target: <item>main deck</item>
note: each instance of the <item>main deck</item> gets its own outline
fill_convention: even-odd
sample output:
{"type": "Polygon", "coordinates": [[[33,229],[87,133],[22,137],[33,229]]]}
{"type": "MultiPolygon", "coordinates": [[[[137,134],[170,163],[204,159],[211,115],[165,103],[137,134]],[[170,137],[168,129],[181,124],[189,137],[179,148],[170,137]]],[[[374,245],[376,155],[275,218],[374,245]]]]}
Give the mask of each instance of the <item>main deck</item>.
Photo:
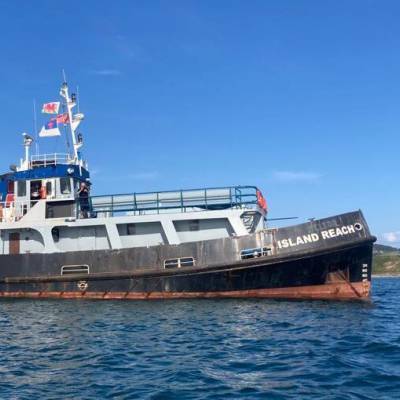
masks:
{"type": "Polygon", "coordinates": [[[51,178],[37,184],[39,177],[35,174],[29,179],[21,179],[15,175],[13,183],[15,187],[12,196],[2,195],[7,198],[0,203],[0,223],[10,223],[20,221],[41,201],[45,200],[47,212],[44,218],[50,219],[52,214],[55,218],[86,218],[111,217],[125,215],[141,215],[175,213],[184,213],[200,211],[211,211],[233,209],[259,209],[266,211],[265,202],[260,190],[255,186],[235,186],[191,189],[184,190],[164,191],[90,196],[83,200],[74,194],[71,189],[79,187],[79,181],[73,178],[51,178]],[[45,199],[37,198],[38,187],[47,186],[45,199]],[[84,215],[81,213],[83,205],[88,207],[88,213],[84,215]]]}

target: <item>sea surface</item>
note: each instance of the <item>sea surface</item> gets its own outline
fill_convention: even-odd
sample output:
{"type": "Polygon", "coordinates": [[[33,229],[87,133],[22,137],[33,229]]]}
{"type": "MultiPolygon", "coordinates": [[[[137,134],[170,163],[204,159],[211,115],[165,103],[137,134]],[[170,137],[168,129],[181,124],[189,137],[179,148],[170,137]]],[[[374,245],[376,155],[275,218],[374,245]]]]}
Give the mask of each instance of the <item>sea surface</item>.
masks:
{"type": "Polygon", "coordinates": [[[89,300],[0,300],[0,399],[320,399],[400,399],[400,278],[375,278],[373,284],[373,300],[371,304],[352,302],[247,300],[95,301],[89,300]]]}

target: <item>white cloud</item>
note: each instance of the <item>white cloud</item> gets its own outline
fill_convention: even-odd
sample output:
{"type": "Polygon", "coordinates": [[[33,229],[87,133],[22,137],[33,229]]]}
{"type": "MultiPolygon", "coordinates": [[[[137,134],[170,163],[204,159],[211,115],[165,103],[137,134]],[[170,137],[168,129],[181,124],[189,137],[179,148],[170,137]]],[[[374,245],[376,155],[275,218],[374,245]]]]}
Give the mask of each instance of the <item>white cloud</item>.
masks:
{"type": "Polygon", "coordinates": [[[400,242],[400,231],[393,231],[395,232],[391,232],[383,233],[382,236],[383,240],[390,243],[400,242]]]}
{"type": "Polygon", "coordinates": [[[322,176],[321,174],[313,172],[299,171],[275,171],[273,174],[273,178],[276,180],[283,182],[315,182],[319,180],[322,176]]]}
{"type": "Polygon", "coordinates": [[[121,75],[121,71],[116,69],[100,69],[98,70],[92,70],[91,73],[95,75],[104,76],[116,76],[121,75]]]}

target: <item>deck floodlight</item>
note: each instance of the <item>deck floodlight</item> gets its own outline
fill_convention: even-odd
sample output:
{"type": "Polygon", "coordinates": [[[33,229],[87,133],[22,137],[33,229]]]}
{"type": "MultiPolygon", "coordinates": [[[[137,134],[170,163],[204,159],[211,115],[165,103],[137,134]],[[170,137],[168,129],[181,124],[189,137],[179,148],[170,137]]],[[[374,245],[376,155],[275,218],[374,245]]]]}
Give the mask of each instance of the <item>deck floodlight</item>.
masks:
{"type": "Polygon", "coordinates": [[[25,152],[25,160],[21,160],[21,169],[25,170],[29,169],[29,156],[30,146],[31,146],[33,142],[33,138],[26,133],[23,133],[22,136],[23,136],[25,152]]]}
{"type": "Polygon", "coordinates": [[[24,142],[24,146],[31,146],[31,143],[32,145],[34,139],[29,135],[26,133],[21,134],[23,135],[24,142]]]}

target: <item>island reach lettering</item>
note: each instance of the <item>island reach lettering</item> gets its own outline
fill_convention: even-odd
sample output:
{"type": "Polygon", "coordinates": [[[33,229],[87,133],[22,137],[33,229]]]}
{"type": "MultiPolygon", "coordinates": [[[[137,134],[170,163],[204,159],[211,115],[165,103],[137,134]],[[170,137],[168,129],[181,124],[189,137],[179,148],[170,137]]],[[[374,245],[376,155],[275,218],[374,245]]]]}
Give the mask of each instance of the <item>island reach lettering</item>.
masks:
{"type": "Polygon", "coordinates": [[[281,249],[302,245],[319,241],[320,239],[325,240],[353,234],[357,231],[361,231],[363,228],[362,224],[356,223],[352,225],[347,225],[340,227],[333,228],[321,231],[320,233],[311,233],[298,236],[294,238],[288,238],[282,239],[277,241],[278,248],[281,249]]]}

